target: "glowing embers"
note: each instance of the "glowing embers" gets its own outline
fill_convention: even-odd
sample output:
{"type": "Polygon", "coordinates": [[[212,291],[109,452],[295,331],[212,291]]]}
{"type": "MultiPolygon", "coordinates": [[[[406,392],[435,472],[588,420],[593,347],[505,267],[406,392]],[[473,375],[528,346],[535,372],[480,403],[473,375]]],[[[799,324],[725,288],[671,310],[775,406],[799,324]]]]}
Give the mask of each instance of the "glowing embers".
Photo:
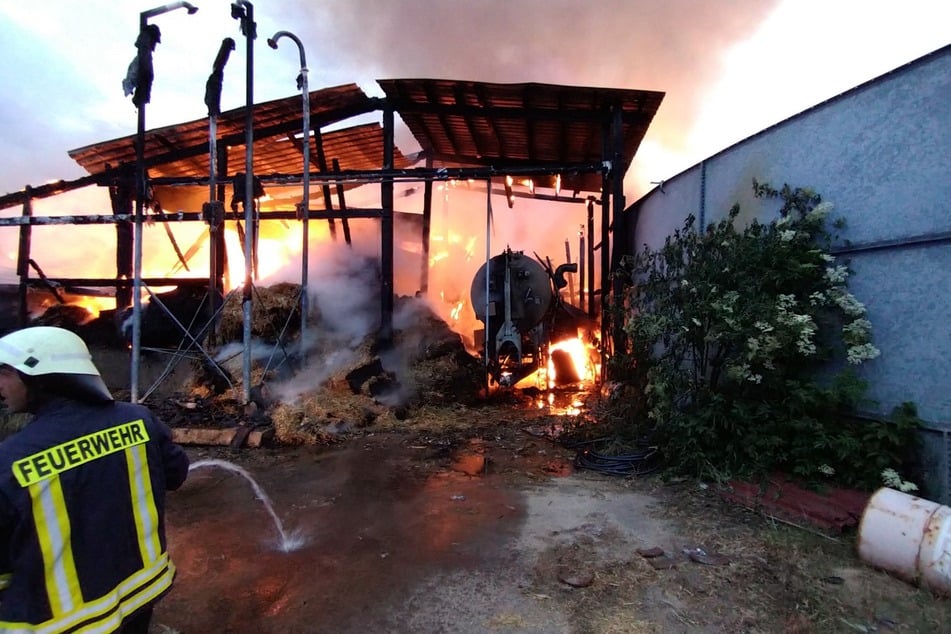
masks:
{"type": "MultiPolygon", "coordinates": [[[[549,390],[538,393],[534,400],[535,407],[551,416],[580,417],[586,409],[585,400],[588,390],[579,385],[575,388],[549,390]]],[[[561,433],[561,424],[552,423],[553,427],[550,431],[553,437],[561,433]],[[554,428],[558,427],[557,434],[554,428]]]]}

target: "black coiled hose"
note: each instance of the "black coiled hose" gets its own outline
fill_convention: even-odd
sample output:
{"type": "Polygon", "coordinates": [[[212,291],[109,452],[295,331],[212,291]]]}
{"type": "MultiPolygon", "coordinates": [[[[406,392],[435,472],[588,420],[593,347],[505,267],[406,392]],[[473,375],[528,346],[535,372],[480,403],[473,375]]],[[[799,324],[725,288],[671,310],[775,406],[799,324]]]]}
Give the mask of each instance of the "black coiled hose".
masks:
{"type": "Polygon", "coordinates": [[[576,450],[574,462],[576,468],[592,470],[609,475],[622,477],[641,476],[655,472],[660,468],[661,462],[658,447],[654,446],[646,446],[641,450],[629,453],[615,455],[595,451],[595,447],[606,444],[606,439],[601,439],[572,443],[563,443],[567,448],[576,450]]]}

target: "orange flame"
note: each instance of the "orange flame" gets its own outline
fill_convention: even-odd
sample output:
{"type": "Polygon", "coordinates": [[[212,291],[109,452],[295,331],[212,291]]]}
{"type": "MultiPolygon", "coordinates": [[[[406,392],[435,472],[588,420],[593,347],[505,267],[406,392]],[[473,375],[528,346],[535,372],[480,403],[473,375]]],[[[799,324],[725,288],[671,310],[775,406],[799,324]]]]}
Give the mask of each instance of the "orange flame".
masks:
{"type": "Polygon", "coordinates": [[[465,304],[465,300],[460,300],[455,307],[450,310],[450,316],[453,321],[457,321],[459,319],[462,310],[465,304]]]}
{"type": "MultiPolygon", "coordinates": [[[[584,343],[581,338],[569,338],[551,345],[549,352],[563,351],[569,354],[577,376],[583,381],[590,381],[594,379],[596,369],[595,364],[592,360],[592,348],[584,343]]],[[[548,369],[549,387],[553,387],[557,378],[556,368],[549,353],[548,369]]]]}
{"type": "Polygon", "coordinates": [[[115,299],[112,297],[102,297],[88,296],[70,302],[70,305],[75,305],[80,306],[88,311],[91,315],[91,319],[97,318],[102,310],[107,310],[115,308],[115,299]]]}

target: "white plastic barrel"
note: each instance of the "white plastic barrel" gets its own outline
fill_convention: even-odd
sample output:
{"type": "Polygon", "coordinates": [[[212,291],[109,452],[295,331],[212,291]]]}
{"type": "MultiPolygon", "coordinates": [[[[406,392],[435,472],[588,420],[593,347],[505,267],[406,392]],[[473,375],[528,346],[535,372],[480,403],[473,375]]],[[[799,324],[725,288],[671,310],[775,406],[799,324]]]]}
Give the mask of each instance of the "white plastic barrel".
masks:
{"type": "Polygon", "coordinates": [[[889,488],[880,488],[870,499],[863,514],[858,533],[858,550],[860,558],[868,564],[886,570],[907,581],[920,584],[939,594],[951,595],[951,508],[889,488]]]}

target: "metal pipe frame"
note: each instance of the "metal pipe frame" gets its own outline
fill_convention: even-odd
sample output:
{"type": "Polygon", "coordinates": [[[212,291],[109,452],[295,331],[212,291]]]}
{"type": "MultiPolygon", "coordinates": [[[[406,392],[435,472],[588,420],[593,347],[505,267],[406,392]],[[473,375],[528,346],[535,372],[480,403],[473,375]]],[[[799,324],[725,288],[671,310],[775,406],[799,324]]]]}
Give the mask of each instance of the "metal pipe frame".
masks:
{"type": "Polygon", "coordinates": [[[298,48],[300,60],[300,71],[297,79],[298,87],[302,91],[303,123],[302,152],[303,156],[303,199],[299,214],[302,224],[302,261],[300,307],[300,339],[302,344],[300,353],[303,359],[305,347],[309,306],[308,280],[309,258],[309,230],[310,190],[310,105],[308,83],[308,72],[304,47],[301,41],[297,36],[290,32],[281,30],[276,33],[266,41],[270,47],[276,50],[280,39],[286,37],[294,41],[298,48]]]}

